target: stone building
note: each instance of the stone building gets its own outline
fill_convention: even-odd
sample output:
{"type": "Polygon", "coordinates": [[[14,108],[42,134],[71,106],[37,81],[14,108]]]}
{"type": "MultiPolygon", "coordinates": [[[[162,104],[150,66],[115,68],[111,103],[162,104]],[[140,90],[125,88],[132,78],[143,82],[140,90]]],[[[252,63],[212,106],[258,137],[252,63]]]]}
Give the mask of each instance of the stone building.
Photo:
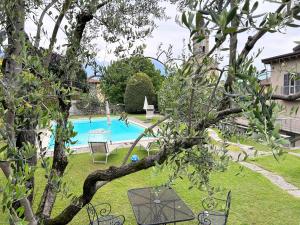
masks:
{"type": "MultiPolygon", "coordinates": [[[[271,76],[268,81],[268,85],[271,85],[273,89],[275,94],[288,95],[292,95],[300,92],[300,44],[294,48],[292,52],[267,58],[262,60],[263,63],[269,66],[271,72],[271,76]]],[[[292,137],[293,144],[300,147],[300,111],[295,110],[300,106],[300,99],[294,101],[290,101],[278,100],[278,103],[282,106],[283,110],[280,114],[277,120],[281,127],[282,132],[292,137]]]]}

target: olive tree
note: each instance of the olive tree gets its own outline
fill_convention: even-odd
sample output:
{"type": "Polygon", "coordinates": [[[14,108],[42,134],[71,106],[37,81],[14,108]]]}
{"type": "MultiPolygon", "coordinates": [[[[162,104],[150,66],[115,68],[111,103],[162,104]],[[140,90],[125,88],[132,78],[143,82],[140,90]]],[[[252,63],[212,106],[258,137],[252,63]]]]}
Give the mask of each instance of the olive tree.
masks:
{"type": "MultiPolygon", "coordinates": [[[[191,42],[201,42],[209,32],[216,37],[211,49],[200,57],[192,54],[178,72],[180,74],[179,97],[173,105],[173,113],[152,126],[134,142],[120,166],[92,172],[86,177],[80,196],[74,196],[73,201],[55,216],[51,216],[57,194],[64,186],[61,179],[68,164],[68,144],[74,134],[72,127],[68,122],[70,102],[76,91],[74,84],[77,79],[76,75],[83,62],[90,60],[93,55],[87,50],[88,44],[95,34],[101,34],[106,41],[121,43],[115,51],[122,54],[127,46],[132,46],[132,41],[147,36],[154,26],[153,17],[162,18],[164,14],[157,1],[102,1],[92,0],[88,1],[54,0],[50,2],[17,0],[10,1],[6,0],[0,3],[7,41],[1,79],[1,115],[4,126],[1,130],[1,135],[5,143],[0,166],[7,178],[7,183],[4,190],[3,206],[9,213],[11,223],[17,223],[21,218],[31,224],[66,224],[71,221],[83,207],[91,201],[97,190],[112,180],[155,166],[169,165],[173,170],[170,182],[183,173],[187,175],[194,186],[209,188],[209,174],[215,170],[223,170],[227,157],[222,153],[213,153],[209,147],[209,137],[205,129],[231,116],[242,114],[249,117],[251,127],[262,134],[275,149],[278,135],[273,123],[275,104],[273,100],[278,99],[292,100],[300,98],[300,94],[289,96],[274,95],[271,88],[263,92],[256,79],[257,72],[253,64],[253,59],[249,54],[259,39],[271,32],[276,32],[286,26],[297,26],[294,21],[299,19],[300,6],[287,1],[277,1],[278,7],[275,11],[268,11],[261,17],[256,16],[259,2],[231,0],[187,1],[183,0],[177,1],[182,12],[182,23],[189,29],[191,42]],[[38,134],[37,127],[47,127],[51,118],[57,122],[53,162],[48,161],[41,153],[41,162],[46,171],[47,183],[39,204],[37,212],[33,212],[31,195],[34,189],[33,180],[37,157],[37,146],[38,134]],[[154,127],[169,117],[172,119],[160,126],[160,151],[137,162],[126,163],[134,147],[140,139],[154,127]],[[48,71],[57,37],[57,33],[60,28],[65,29],[67,33],[67,42],[61,69],[66,72],[62,77],[48,71]],[[38,51],[43,23],[43,16],[52,7],[58,10],[54,28],[51,34],[49,47],[42,51],[38,51]],[[32,41],[24,31],[25,22],[33,6],[44,6],[43,10],[37,22],[37,33],[32,41]],[[223,51],[229,51],[230,56],[226,66],[220,67],[213,56],[228,39],[231,44],[223,51]],[[240,33],[250,31],[252,34],[245,43],[241,53],[237,49],[237,41],[240,33]],[[50,111],[44,100],[49,97],[53,98],[54,106],[50,111]],[[62,24],[64,17],[69,24],[64,28],[62,24]],[[226,83],[220,81],[226,73],[226,83]]],[[[188,47],[192,52],[192,43],[188,47]]]]}
{"type": "Polygon", "coordinates": [[[1,167],[8,180],[4,193],[3,206],[9,213],[11,223],[17,223],[22,218],[33,224],[44,223],[68,223],[74,216],[49,221],[57,193],[61,191],[62,183],[61,178],[68,163],[67,155],[69,151],[67,145],[75,134],[72,130],[72,125],[68,122],[69,112],[72,96],[77,95],[81,75],[82,65],[90,61],[93,56],[90,41],[94,38],[101,37],[106,41],[117,45],[115,52],[120,55],[133,46],[136,40],[140,40],[149,35],[155,26],[154,18],[160,19],[164,18],[163,10],[156,1],[91,1],[54,0],[50,1],[43,1],[18,0],[14,1],[1,1],[0,5],[1,19],[1,44],[5,51],[5,55],[2,66],[1,87],[1,117],[3,121],[4,127],[1,131],[3,142],[1,167]],[[39,149],[42,165],[46,171],[47,183],[39,204],[37,212],[32,211],[34,187],[34,170],[37,164],[37,148],[40,144],[40,133],[37,128],[49,128],[49,120],[56,120],[55,141],[52,164],[46,157],[44,149],[39,149]],[[45,28],[45,14],[53,15],[54,25],[52,32],[47,36],[48,32],[45,28]],[[36,34],[26,34],[24,28],[29,19],[36,22],[36,34]],[[61,59],[57,69],[54,72],[51,68],[51,63],[57,54],[59,47],[64,49],[60,51],[61,59]],[[63,30],[66,35],[66,43],[57,43],[58,30],[63,30]],[[49,37],[49,44],[46,49],[40,46],[43,36],[49,37]],[[2,38],[4,32],[6,40],[2,38]]]}

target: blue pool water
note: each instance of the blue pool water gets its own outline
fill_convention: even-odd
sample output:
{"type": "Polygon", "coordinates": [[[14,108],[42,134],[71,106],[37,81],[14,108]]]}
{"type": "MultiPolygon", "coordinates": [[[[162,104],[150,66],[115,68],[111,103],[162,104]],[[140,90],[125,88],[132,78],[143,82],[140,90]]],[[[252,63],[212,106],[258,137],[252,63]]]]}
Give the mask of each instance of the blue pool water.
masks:
{"type": "MultiPolygon", "coordinates": [[[[123,141],[130,141],[134,140],[143,132],[145,128],[133,123],[129,123],[128,125],[123,121],[121,121],[116,118],[111,118],[111,123],[109,126],[106,118],[94,118],[90,120],[86,119],[75,119],[70,120],[74,126],[74,130],[78,133],[71,141],[77,141],[75,145],[71,145],[75,147],[82,146],[87,146],[89,141],[110,141],[114,142],[123,141]]],[[[52,134],[49,144],[49,148],[53,148],[54,144],[54,138],[52,134]]]]}

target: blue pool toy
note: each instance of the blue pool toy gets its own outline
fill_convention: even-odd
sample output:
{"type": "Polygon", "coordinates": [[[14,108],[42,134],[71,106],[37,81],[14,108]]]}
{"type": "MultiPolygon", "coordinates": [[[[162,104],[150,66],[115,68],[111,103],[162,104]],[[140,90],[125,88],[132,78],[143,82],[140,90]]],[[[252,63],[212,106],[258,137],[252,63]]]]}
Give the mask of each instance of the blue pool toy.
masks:
{"type": "Polygon", "coordinates": [[[139,159],[137,155],[132,155],[131,160],[133,162],[137,162],[139,159]]]}

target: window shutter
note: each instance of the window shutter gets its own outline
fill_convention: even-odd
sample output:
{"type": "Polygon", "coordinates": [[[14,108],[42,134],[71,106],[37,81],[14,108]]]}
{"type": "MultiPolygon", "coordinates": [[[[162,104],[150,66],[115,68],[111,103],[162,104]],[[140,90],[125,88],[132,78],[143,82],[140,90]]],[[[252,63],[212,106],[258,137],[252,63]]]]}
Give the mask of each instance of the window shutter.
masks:
{"type": "Polygon", "coordinates": [[[283,90],[283,92],[284,95],[289,95],[289,74],[284,74],[283,90]]]}
{"type": "Polygon", "coordinates": [[[284,86],[289,86],[289,74],[284,74],[284,86]]]}
{"type": "Polygon", "coordinates": [[[300,92],[300,73],[297,73],[296,77],[295,80],[296,78],[295,83],[295,87],[296,91],[295,89],[296,93],[300,92]]]}

